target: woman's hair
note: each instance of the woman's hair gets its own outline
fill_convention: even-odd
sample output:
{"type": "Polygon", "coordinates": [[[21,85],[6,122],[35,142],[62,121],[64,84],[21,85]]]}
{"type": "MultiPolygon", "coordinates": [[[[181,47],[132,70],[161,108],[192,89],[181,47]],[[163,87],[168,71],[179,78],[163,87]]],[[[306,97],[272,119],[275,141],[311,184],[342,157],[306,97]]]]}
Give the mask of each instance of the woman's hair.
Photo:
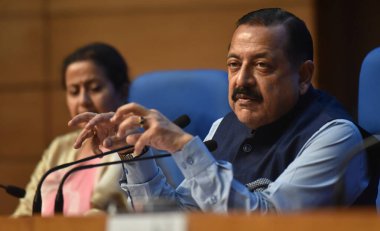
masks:
{"type": "Polygon", "coordinates": [[[99,67],[103,68],[107,78],[114,86],[115,90],[122,91],[128,88],[130,83],[128,72],[128,67],[126,62],[120,53],[113,47],[109,45],[104,43],[96,42],[97,43],[92,43],[79,48],[70,54],[64,59],[61,72],[63,88],[66,89],[66,83],[65,76],[66,70],[70,64],[80,61],[91,61],[99,67]]]}

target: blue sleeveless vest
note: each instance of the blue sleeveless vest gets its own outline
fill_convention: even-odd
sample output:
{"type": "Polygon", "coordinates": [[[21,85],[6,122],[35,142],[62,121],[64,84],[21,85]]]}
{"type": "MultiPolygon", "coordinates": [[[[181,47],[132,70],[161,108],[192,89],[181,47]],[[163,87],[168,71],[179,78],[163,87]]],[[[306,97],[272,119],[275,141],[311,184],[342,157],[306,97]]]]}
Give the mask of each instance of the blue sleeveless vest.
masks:
{"type": "Polygon", "coordinates": [[[276,179],[294,159],[307,140],[320,128],[329,121],[336,119],[344,119],[352,121],[351,117],[337,101],[332,97],[320,91],[310,87],[306,94],[301,97],[295,107],[283,117],[271,124],[261,127],[256,130],[252,130],[247,127],[238,120],[235,114],[231,112],[224,117],[213,138],[217,141],[218,147],[213,154],[216,159],[221,160],[225,160],[233,164],[233,168],[234,178],[244,184],[246,184],[261,178],[266,178],[272,181],[276,179]]]}

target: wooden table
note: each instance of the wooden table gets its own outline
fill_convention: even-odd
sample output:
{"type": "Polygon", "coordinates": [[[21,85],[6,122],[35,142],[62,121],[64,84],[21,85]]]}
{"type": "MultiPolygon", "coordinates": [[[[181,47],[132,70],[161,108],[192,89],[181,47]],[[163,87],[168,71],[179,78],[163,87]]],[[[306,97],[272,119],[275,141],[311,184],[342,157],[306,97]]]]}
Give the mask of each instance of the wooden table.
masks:
{"type": "Polygon", "coordinates": [[[184,230],[195,231],[208,231],[212,230],[223,231],[240,231],[251,230],[258,231],[262,230],[301,231],[349,231],[351,230],[380,231],[380,214],[367,210],[325,210],[292,214],[283,214],[279,215],[271,214],[267,215],[253,214],[221,214],[203,213],[137,214],[110,216],[74,217],[65,217],[59,216],[47,218],[36,217],[20,218],[16,218],[0,217],[0,231],[10,231],[12,230],[45,231],[51,230],[56,231],[102,231],[106,230],[110,231],[117,230],[162,230],[169,231],[173,230],[180,231],[184,230]],[[181,224],[184,226],[177,226],[181,224]]]}

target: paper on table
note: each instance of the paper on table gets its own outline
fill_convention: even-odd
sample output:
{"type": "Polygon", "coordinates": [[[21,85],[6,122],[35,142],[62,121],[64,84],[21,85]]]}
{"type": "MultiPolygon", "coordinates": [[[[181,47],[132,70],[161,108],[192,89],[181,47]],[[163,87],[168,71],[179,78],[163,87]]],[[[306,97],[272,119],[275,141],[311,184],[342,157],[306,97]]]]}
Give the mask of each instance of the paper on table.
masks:
{"type": "Polygon", "coordinates": [[[181,213],[152,213],[150,214],[140,214],[118,215],[109,217],[107,221],[107,225],[106,230],[109,231],[126,231],[124,230],[133,231],[186,231],[188,226],[187,225],[187,220],[185,214],[181,213]]]}

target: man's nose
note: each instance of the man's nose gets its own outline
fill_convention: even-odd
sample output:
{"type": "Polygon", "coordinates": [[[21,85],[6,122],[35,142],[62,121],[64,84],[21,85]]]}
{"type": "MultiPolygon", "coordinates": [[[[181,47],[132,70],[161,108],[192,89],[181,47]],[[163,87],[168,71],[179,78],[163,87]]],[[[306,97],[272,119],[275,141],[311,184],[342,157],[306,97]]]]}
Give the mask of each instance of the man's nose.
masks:
{"type": "Polygon", "coordinates": [[[248,65],[243,65],[240,70],[237,77],[236,84],[240,86],[253,85],[256,83],[256,79],[254,75],[253,68],[248,65]]]}

